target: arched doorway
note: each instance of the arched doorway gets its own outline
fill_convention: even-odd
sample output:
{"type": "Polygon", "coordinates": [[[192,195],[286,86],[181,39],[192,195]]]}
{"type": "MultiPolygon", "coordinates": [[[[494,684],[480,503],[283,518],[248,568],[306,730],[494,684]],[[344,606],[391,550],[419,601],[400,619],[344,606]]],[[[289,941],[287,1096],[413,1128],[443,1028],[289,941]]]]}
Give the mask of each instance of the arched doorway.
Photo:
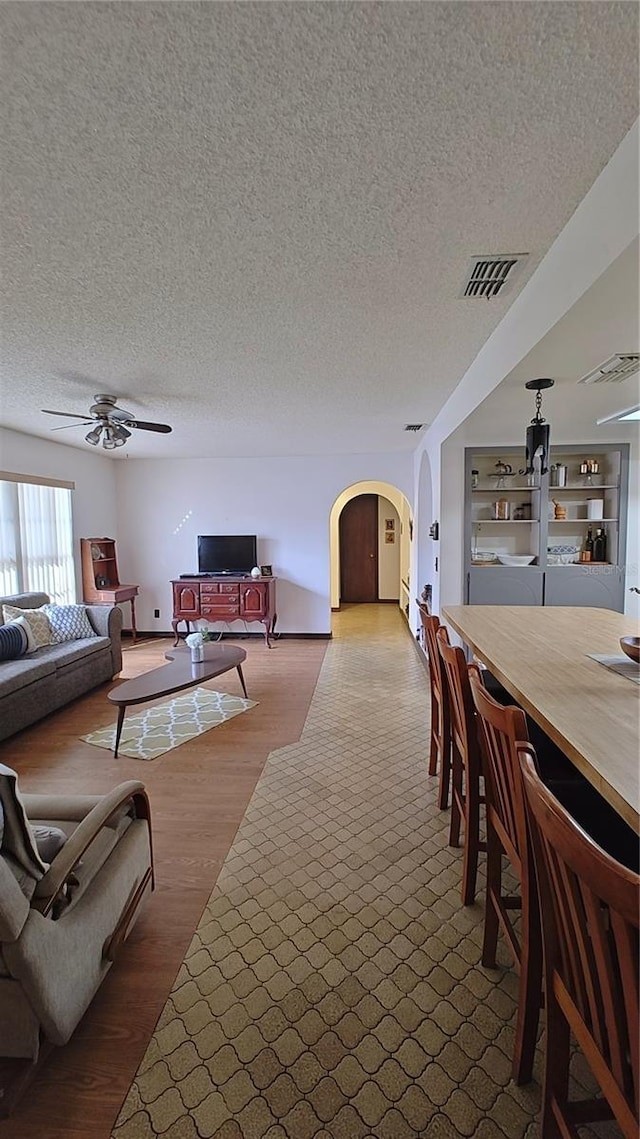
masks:
{"type": "Polygon", "coordinates": [[[409,598],[409,569],[411,557],[412,515],[410,504],[403,493],[391,484],[374,480],[366,480],[346,488],[335,500],[330,513],[331,603],[332,610],[339,610],[341,598],[341,516],[346,505],[356,499],[369,497],[376,504],[377,520],[377,541],[375,549],[371,549],[371,537],[365,551],[368,563],[377,563],[377,596],[374,600],[390,602],[395,601],[406,615],[409,598]],[[368,555],[373,552],[376,556],[372,559],[368,555]]]}

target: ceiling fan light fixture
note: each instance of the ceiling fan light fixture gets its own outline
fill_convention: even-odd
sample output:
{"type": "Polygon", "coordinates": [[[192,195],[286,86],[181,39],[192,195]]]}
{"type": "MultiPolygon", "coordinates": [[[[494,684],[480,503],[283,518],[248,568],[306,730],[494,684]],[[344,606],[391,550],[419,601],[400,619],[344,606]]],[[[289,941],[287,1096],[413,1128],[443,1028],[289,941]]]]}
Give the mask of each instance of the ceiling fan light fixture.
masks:
{"type": "Polygon", "coordinates": [[[85,440],[92,445],[97,446],[99,442],[102,431],[102,426],[103,425],[99,424],[86,434],[85,440]]]}
{"type": "Polygon", "coordinates": [[[123,446],[131,436],[131,432],[121,425],[111,425],[110,431],[116,447],[123,446]]]}
{"type": "Polygon", "coordinates": [[[106,425],[104,431],[102,443],[104,449],[114,449],[118,444],[115,435],[114,430],[110,425],[106,425]]]}

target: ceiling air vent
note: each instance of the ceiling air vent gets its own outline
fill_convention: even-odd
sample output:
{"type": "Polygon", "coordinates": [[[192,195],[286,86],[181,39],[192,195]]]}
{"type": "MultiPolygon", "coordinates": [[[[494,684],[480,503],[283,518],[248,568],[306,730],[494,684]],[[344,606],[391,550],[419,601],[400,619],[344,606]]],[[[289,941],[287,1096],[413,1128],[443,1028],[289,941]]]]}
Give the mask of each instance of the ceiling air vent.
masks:
{"type": "Polygon", "coordinates": [[[424,424],[407,424],[404,428],[405,431],[410,432],[418,432],[423,429],[424,424]]]}
{"type": "Polygon", "coordinates": [[[618,383],[624,380],[638,371],[640,367],[640,355],[636,353],[628,353],[624,354],[617,354],[613,356],[579,380],[578,383],[583,384],[618,383]]]}
{"type": "Polygon", "coordinates": [[[474,257],[471,262],[460,297],[472,299],[492,299],[506,291],[519,271],[528,254],[524,253],[510,255],[486,255],[474,257]]]}

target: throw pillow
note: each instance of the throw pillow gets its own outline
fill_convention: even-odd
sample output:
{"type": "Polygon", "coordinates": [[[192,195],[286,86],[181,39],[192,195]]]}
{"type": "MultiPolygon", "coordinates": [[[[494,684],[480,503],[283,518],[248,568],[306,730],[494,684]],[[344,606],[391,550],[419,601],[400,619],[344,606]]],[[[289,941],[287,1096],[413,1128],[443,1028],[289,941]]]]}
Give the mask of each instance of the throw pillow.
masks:
{"type": "Polygon", "coordinates": [[[5,604],[3,608],[5,623],[9,623],[20,617],[25,617],[31,629],[37,649],[52,644],[52,633],[51,626],[44,608],[24,609],[5,604]]]}
{"type": "Polygon", "coordinates": [[[91,625],[86,612],[86,607],[80,604],[60,605],[47,604],[43,606],[52,629],[52,643],[60,643],[85,638],[97,637],[96,633],[91,625]]]}
{"type": "Polygon", "coordinates": [[[22,627],[14,624],[9,624],[0,626],[0,660],[11,660],[24,655],[27,649],[27,638],[26,633],[22,627]]]}
{"type": "Polygon", "coordinates": [[[36,643],[30,626],[26,618],[20,617],[8,623],[8,626],[2,626],[5,627],[12,626],[21,629],[24,634],[26,642],[26,654],[33,653],[38,647],[36,643]]]}
{"type": "Polygon", "coordinates": [[[51,863],[62,848],[67,839],[66,833],[60,828],[53,826],[46,825],[30,824],[40,858],[47,863],[51,863]]]}

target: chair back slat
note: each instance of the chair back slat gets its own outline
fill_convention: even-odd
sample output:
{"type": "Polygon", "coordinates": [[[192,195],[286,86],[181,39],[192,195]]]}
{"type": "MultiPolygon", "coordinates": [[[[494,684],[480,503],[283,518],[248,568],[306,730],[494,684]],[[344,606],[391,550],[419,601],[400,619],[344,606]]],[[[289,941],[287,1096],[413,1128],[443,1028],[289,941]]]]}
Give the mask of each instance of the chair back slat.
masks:
{"type": "Polygon", "coordinates": [[[442,658],[450,696],[451,716],[451,733],[453,742],[460,755],[465,758],[469,772],[480,771],[480,760],[475,708],[470,688],[467,662],[463,651],[460,647],[449,645],[448,638],[444,638],[442,629],[437,632],[438,647],[442,658]]]}
{"type": "Polygon", "coordinates": [[[534,846],[540,893],[547,993],[565,992],[569,998],[563,1002],[563,1011],[577,1038],[590,1040],[589,1053],[590,1065],[626,1137],[638,1134],[638,1045],[639,1011],[638,964],[640,909],[640,876],[615,861],[586,834],[539,779],[530,749],[519,746],[528,817],[534,846]]]}
{"type": "Polygon", "coordinates": [[[472,697],[478,716],[478,730],[481,746],[486,789],[487,809],[495,812],[512,848],[508,852],[511,859],[521,863],[526,846],[526,832],[524,798],[521,777],[517,764],[515,741],[528,739],[525,715],[521,709],[514,706],[506,707],[496,702],[486,690],[483,684],[480,671],[474,664],[469,669],[469,678],[472,697]]]}
{"type": "Polygon", "coordinates": [[[449,720],[449,698],[443,666],[438,647],[437,635],[442,630],[441,635],[448,640],[448,633],[446,627],[441,625],[437,616],[424,613],[421,608],[421,618],[426,636],[431,682],[440,714],[448,728],[449,720]]]}

